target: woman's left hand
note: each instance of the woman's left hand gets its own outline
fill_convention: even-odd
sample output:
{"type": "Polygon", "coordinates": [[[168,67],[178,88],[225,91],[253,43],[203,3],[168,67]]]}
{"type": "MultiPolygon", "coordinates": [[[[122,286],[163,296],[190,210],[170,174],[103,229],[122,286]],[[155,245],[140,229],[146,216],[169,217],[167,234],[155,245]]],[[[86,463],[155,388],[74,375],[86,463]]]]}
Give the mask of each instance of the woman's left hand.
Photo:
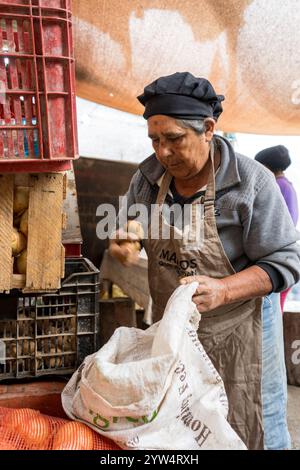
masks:
{"type": "Polygon", "coordinates": [[[197,308],[200,313],[209,311],[214,309],[226,303],[226,285],[223,279],[217,279],[206,276],[190,276],[192,277],[187,277],[180,280],[181,285],[187,284],[198,281],[199,285],[193,297],[193,301],[197,306],[197,308]]]}

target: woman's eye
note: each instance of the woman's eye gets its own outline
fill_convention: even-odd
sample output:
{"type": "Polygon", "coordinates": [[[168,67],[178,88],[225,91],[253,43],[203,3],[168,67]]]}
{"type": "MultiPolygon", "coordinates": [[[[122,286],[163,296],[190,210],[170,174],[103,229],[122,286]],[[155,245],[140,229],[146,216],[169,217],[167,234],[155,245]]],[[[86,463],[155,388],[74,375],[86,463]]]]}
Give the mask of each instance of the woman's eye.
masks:
{"type": "Polygon", "coordinates": [[[169,139],[170,141],[175,142],[180,140],[183,136],[178,136],[170,138],[169,139]]]}

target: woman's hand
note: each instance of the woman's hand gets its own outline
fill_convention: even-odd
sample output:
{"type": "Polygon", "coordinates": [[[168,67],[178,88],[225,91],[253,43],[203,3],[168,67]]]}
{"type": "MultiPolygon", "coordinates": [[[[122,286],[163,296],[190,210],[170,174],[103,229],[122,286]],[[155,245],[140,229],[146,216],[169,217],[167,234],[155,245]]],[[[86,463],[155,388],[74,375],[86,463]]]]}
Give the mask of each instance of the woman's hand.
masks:
{"type": "Polygon", "coordinates": [[[179,283],[186,284],[197,281],[199,285],[193,299],[200,313],[208,311],[223,305],[244,301],[265,296],[272,292],[272,282],[267,272],[258,266],[252,266],[240,272],[228,276],[221,279],[217,279],[206,276],[196,276],[184,278],[179,283]]]}
{"type": "Polygon", "coordinates": [[[225,282],[221,279],[217,279],[206,276],[190,276],[192,277],[187,277],[180,280],[181,285],[187,284],[198,281],[199,285],[193,297],[193,301],[197,306],[197,308],[200,313],[212,310],[226,303],[226,286],[225,282]]]}
{"type": "Polygon", "coordinates": [[[141,247],[138,237],[134,233],[126,232],[120,228],[114,235],[110,241],[109,250],[109,254],[117,259],[125,266],[129,267],[133,265],[138,263],[139,254],[141,247]]]}

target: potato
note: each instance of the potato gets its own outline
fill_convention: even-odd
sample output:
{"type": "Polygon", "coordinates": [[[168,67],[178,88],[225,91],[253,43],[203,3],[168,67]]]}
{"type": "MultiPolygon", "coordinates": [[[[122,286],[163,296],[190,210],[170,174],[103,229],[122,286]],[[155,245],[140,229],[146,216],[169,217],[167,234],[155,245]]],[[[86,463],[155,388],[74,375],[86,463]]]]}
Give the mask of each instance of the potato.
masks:
{"type": "Polygon", "coordinates": [[[64,367],[67,368],[75,368],[76,364],[76,355],[72,354],[73,355],[65,355],[64,358],[64,367]]]}
{"type": "Polygon", "coordinates": [[[135,252],[139,252],[141,250],[141,246],[140,242],[136,241],[131,241],[125,240],[121,243],[122,247],[128,248],[130,252],[134,253],[135,252]]]}
{"type": "MultiPolygon", "coordinates": [[[[44,364],[44,369],[50,369],[61,368],[62,366],[62,358],[61,356],[51,357],[41,357],[41,356],[37,354],[37,369],[41,369],[44,364]]],[[[49,354],[61,354],[61,351],[58,347],[56,351],[56,348],[52,347],[50,350],[49,354]]]]}
{"type": "MultiPolygon", "coordinates": [[[[57,356],[55,357],[48,358],[45,360],[45,364],[47,368],[60,368],[62,365],[62,358],[61,356],[57,356]]],[[[58,348],[51,348],[50,353],[53,354],[61,354],[61,350],[58,348]]]]}
{"type": "Polygon", "coordinates": [[[19,337],[23,337],[28,336],[32,337],[34,334],[34,326],[33,322],[24,321],[20,321],[18,322],[19,326],[19,337]]]}
{"type": "Polygon", "coordinates": [[[124,239],[119,241],[120,246],[121,250],[121,255],[120,259],[121,263],[125,264],[130,263],[137,263],[138,259],[138,255],[141,249],[141,245],[140,242],[136,241],[131,241],[124,239]]]}
{"type": "Polygon", "coordinates": [[[64,335],[63,336],[60,332],[54,331],[50,332],[53,334],[57,334],[57,336],[52,338],[51,341],[51,345],[55,353],[55,347],[57,347],[58,351],[58,353],[62,352],[62,350],[66,351],[70,351],[72,342],[71,339],[72,337],[64,335]]]}
{"type": "Polygon", "coordinates": [[[134,220],[130,221],[125,225],[125,231],[135,234],[138,238],[140,240],[142,240],[144,237],[144,231],[142,226],[141,223],[138,222],[134,220]]]}
{"type": "MultiPolygon", "coordinates": [[[[20,340],[18,343],[18,357],[25,356],[33,356],[35,349],[35,341],[33,340],[20,340]]],[[[10,345],[9,353],[12,357],[16,357],[17,355],[17,351],[16,344],[14,343],[10,345]]]]}
{"type": "Polygon", "coordinates": [[[127,296],[120,287],[115,284],[113,284],[112,289],[112,298],[128,298],[128,294],[127,296]]]}
{"type": "Polygon", "coordinates": [[[16,356],[16,343],[14,342],[10,342],[12,343],[7,343],[7,348],[6,353],[7,357],[11,357],[15,358],[16,356]]]}
{"type": "Polygon", "coordinates": [[[14,197],[13,210],[14,214],[19,214],[26,210],[28,208],[29,202],[29,187],[18,186],[16,187],[15,188],[14,197]]]}
{"type": "Polygon", "coordinates": [[[102,300],[106,300],[110,298],[109,296],[109,292],[104,290],[103,290],[101,291],[100,292],[100,299],[102,300]]]}
{"type": "Polygon", "coordinates": [[[18,257],[16,261],[17,261],[17,266],[19,274],[26,274],[27,262],[27,249],[24,249],[18,257]]]}
{"type": "Polygon", "coordinates": [[[23,234],[20,232],[15,228],[13,228],[12,246],[12,250],[13,256],[17,256],[20,253],[26,248],[27,242],[27,241],[23,234]]]}
{"type": "Polygon", "coordinates": [[[24,356],[30,356],[34,354],[35,348],[35,341],[33,340],[22,340],[20,341],[19,342],[19,355],[24,356]]]}
{"type": "Polygon", "coordinates": [[[23,214],[20,221],[20,232],[22,232],[27,238],[28,234],[28,210],[26,210],[23,214]]]}

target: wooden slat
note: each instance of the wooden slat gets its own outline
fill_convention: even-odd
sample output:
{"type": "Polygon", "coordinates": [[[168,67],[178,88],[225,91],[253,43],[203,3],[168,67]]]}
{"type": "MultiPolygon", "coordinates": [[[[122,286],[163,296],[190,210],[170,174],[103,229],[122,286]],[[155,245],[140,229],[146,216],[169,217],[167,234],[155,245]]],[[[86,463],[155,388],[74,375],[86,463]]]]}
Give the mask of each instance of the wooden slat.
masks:
{"type": "Polygon", "coordinates": [[[17,274],[13,274],[12,277],[12,283],[11,288],[14,289],[20,289],[20,290],[24,288],[26,284],[26,276],[24,275],[17,274]]]}
{"type": "Polygon", "coordinates": [[[16,173],[15,176],[15,186],[23,186],[28,187],[30,184],[30,175],[26,173],[16,173]]]}
{"type": "Polygon", "coordinates": [[[61,247],[61,278],[64,278],[65,276],[65,249],[63,245],[61,247]]]}
{"type": "Polygon", "coordinates": [[[80,227],[79,215],[77,197],[77,192],[74,172],[72,168],[71,170],[66,173],[66,178],[63,179],[67,182],[66,191],[66,197],[64,201],[64,213],[67,214],[66,226],[63,230],[63,242],[67,244],[82,244],[82,239],[80,227]]]}
{"type": "Polygon", "coordinates": [[[62,232],[61,222],[62,218],[63,192],[63,174],[40,174],[31,176],[31,185],[29,198],[28,233],[27,267],[25,292],[41,290],[52,290],[60,287],[61,275],[61,254],[62,232]]]}
{"type": "Polygon", "coordinates": [[[64,174],[63,183],[63,199],[65,200],[67,197],[67,189],[68,181],[68,177],[67,173],[64,174]]]}
{"type": "Polygon", "coordinates": [[[67,226],[67,220],[68,222],[67,214],[64,212],[62,215],[62,229],[65,230],[67,226]]]}
{"type": "Polygon", "coordinates": [[[0,275],[0,291],[6,291],[11,289],[11,280],[13,263],[11,243],[12,242],[13,228],[13,175],[0,175],[0,248],[0,260],[1,264],[0,275]]]}

